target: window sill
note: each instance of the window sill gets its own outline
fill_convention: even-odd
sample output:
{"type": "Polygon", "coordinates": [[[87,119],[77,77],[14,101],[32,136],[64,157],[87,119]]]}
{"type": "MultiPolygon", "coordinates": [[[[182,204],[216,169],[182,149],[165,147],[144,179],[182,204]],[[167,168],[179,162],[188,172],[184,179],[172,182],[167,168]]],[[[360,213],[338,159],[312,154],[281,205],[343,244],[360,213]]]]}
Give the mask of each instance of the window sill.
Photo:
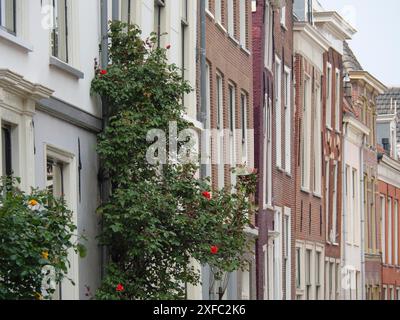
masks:
{"type": "Polygon", "coordinates": [[[241,45],[240,46],[241,50],[245,52],[248,56],[252,56],[251,55],[250,49],[249,51],[245,46],[241,45]]]}
{"type": "Polygon", "coordinates": [[[313,193],[314,197],[321,199],[322,199],[322,194],[317,192],[315,192],[313,193]]]}
{"type": "Polygon", "coordinates": [[[205,10],[207,15],[212,19],[214,20],[215,18],[213,14],[211,13],[212,12],[207,9],[205,10]]]}
{"type": "Polygon", "coordinates": [[[228,36],[232,42],[234,42],[238,47],[240,44],[240,43],[232,34],[228,32],[228,36]]]}
{"type": "Polygon", "coordinates": [[[0,39],[2,39],[6,40],[11,43],[15,45],[21,49],[26,52],[32,52],[33,50],[33,46],[21,38],[10,33],[0,28],[0,39]]]}
{"type": "Polygon", "coordinates": [[[276,168],[279,172],[284,173],[285,173],[284,169],[280,166],[278,165],[277,164],[276,168]]]}
{"type": "Polygon", "coordinates": [[[50,60],[49,65],[57,68],[68,73],[74,77],[78,79],[83,79],[84,77],[84,73],[68,64],[64,62],[53,56],[50,56],[50,60]]]}
{"type": "Polygon", "coordinates": [[[220,21],[216,21],[215,23],[220,30],[225,33],[227,33],[227,31],[223,25],[222,25],[220,21]]]}
{"type": "Polygon", "coordinates": [[[332,127],[328,125],[326,125],[326,129],[330,131],[333,131],[332,127]]]}
{"type": "Polygon", "coordinates": [[[267,204],[263,206],[263,209],[266,210],[274,211],[274,206],[273,208],[272,204],[267,204]]]}
{"type": "Polygon", "coordinates": [[[292,177],[292,176],[291,172],[287,172],[286,170],[286,176],[291,179],[292,177]]]}
{"type": "Polygon", "coordinates": [[[280,23],[281,27],[284,31],[288,31],[288,29],[286,25],[282,23],[281,24],[280,23]]]}
{"type": "Polygon", "coordinates": [[[301,192],[308,194],[312,193],[309,191],[311,190],[306,189],[308,188],[302,187],[300,188],[301,192]]]}

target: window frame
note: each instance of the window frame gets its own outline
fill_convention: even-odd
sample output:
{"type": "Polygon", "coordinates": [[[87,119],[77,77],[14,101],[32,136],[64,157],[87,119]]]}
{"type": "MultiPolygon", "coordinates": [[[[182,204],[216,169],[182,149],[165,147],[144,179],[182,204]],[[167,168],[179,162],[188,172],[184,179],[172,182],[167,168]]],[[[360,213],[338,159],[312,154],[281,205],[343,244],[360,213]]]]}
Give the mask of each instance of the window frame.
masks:
{"type": "Polygon", "coordinates": [[[11,18],[12,22],[12,28],[7,27],[7,10],[3,10],[3,8],[6,8],[6,1],[8,0],[0,0],[0,29],[1,29],[15,36],[17,35],[17,0],[11,0],[12,2],[12,14],[11,18]],[[2,20],[4,19],[5,21],[2,20]]]}

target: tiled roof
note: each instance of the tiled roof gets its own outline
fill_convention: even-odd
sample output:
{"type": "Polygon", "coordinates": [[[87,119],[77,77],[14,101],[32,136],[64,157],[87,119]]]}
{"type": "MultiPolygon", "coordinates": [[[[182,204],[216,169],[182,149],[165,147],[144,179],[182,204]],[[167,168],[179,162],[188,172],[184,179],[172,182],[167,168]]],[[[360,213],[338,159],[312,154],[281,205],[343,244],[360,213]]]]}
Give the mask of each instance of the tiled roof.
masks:
{"type": "Polygon", "coordinates": [[[388,114],[392,114],[394,113],[395,105],[396,100],[397,102],[397,118],[398,122],[397,127],[397,139],[399,143],[400,141],[400,88],[389,88],[385,93],[379,96],[378,97],[376,101],[378,115],[379,114],[383,115],[388,114]]]}
{"type": "Polygon", "coordinates": [[[348,42],[344,40],[344,48],[343,61],[344,67],[347,72],[350,71],[362,71],[363,69],[361,65],[353,52],[349,46],[348,42]]]}

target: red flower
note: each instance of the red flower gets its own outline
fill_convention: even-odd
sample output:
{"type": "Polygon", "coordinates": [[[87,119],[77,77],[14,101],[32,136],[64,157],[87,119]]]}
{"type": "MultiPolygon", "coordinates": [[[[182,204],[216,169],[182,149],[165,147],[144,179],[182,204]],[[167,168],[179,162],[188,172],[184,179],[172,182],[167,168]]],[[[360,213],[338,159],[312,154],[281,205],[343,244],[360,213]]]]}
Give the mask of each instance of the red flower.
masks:
{"type": "Polygon", "coordinates": [[[172,47],[171,46],[169,43],[166,47],[167,51],[168,50],[172,47]]]}
{"type": "Polygon", "coordinates": [[[106,70],[100,70],[100,74],[103,75],[105,75],[109,72],[106,70]]]}
{"type": "Polygon", "coordinates": [[[203,197],[204,197],[209,200],[211,199],[211,193],[206,191],[202,193],[203,197]]]}
{"type": "Polygon", "coordinates": [[[212,246],[211,246],[210,250],[213,255],[217,254],[219,250],[218,246],[214,246],[216,245],[212,246]]]}
{"type": "Polygon", "coordinates": [[[116,291],[119,292],[123,292],[125,290],[122,284],[118,284],[116,288],[116,291]]]}

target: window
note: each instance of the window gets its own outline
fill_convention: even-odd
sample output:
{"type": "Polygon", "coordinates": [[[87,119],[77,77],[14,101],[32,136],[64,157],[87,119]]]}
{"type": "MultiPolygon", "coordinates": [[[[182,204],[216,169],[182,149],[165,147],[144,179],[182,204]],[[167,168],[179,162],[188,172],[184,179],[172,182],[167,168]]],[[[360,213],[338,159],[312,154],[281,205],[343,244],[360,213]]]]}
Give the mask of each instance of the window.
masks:
{"type": "MultiPolygon", "coordinates": [[[[181,64],[182,78],[186,80],[187,80],[186,75],[186,67],[188,64],[186,60],[186,54],[189,50],[188,45],[189,42],[187,38],[188,37],[189,15],[189,11],[188,13],[189,7],[188,0],[180,0],[181,6],[181,64]]],[[[183,94],[182,101],[184,106],[186,106],[185,103],[185,94],[183,94]]]]}
{"type": "Polygon", "coordinates": [[[265,206],[272,206],[272,108],[272,104],[271,100],[267,94],[265,94],[264,99],[264,151],[263,163],[264,169],[264,202],[265,206]]]}
{"type": "Polygon", "coordinates": [[[11,132],[12,128],[11,127],[7,125],[3,125],[2,128],[2,176],[9,176],[13,175],[12,156],[12,136],[11,132]]]}
{"type": "Polygon", "coordinates": [[[392,257],[392,245],[393,241],[392,234],[392,198],[389,197],[388,200],[388,211],[387,209],[388,215],[387,217],[388,225],[387,239],[388,245],[388,264],[391,265],[392,265],[393,262],[392,257]]]}
{"type": "Polygon", "coordinates": [[[397,288],[396,293],[397,291],[396,296],[398,301],[400,301],[400,288],[397,288]]]}
{"type": "Polygon", "coordinates": [[[278,168],[282,168],[282,128],[281,107],[282,109],[281,100],[281,63],[279,59],[276,59],[275,72],[275,111],[276,133],[276,164],[278,168]]]}
{"type": "Polygon", "coordinates": [[[316,292],[315,295],[315,299],[318,300],[322,297],[320,297],[321,285],[321,271],[322,255],[320,251],[316,251],[315,270],[315,281],[316,289],[315,287],[316,292]]]}
{"type": "Polygon", "coordinates": [[[242,271],[242,300],[250,300],[251,298],[251,274],[250,276],[251,265],[248,265],[244,271],[242,271]]]}
{"type": "Polygon", "coordinates": [[[283,6],[280,11],[280,22],[282,26],[286,26],[286,6],[283,6]]]}
{"type": "Polygon", "coordinates": [[[392,287],[390,287],[390,300],[393,301],[394,299],[394,288],[392,287]]]}
{"type": "Polygon", "coordinates": [[[217,74],[216,79],[217,91],[216,89],[217,107],[217,120],[218,140],[218,144],[217,148],[218,158],[217,160],[218,164],[218,186],[221,190],[224,186],[224,165],[225,161],[224,156],[224,127],[223,92],[223,84],[221,75],[217,74]]]}
{"type": "Polygon", "coordinates": [[[68,30],[69,26],[68,16],[69,4],[70,4],[69,0],[53,0],[53,28],[51,36],[51,45],[52,55],[57,58],[69,64],[69,40],[68,36],[69,34],[68,30]]]}
{"type": "Polygon", "coordinates": [[[133,16],[134,18],[133,12],[134,14],[134,0],[121,0],[121,21],[130,24],[132,24],[134,21],[133,16]]]}
{"type": "Polygon", "coordinates": [[[382,260],[385,265],[386,261],[386,224],[386,205],[385,196],[381,195],[383,196],[380,196],[381,210],[381,236],[382,256],[382,260]]]}
{"type": "MultiPolygon", "coordinates": [[[[55,197],[64,199],[68,207],[72,212],[72,218],[74,223],[77,224],[76,205],[77,201],[76,196],[77,192],[76,173],[76,160],[74,156],[64,151],[48,146],[46,148],[45,164],[46,166],[46,187],[55,197]]],[[[68,254],[68,259],[70,263],[69,267],[65,275],[66,279],[59,284],[53,297],[56,300],[74,300],[79,299],[79,292],[78,255],[71,249],[68,254]],[[74,281],[76,285],[74,285],[66,278],[68,278],[74,281]]]]}
{"type": "Polygon", "coordinates": [[[314,192],[320,196],[322,192],[321,188],[322,188],[321,180],[322,174],[322,155],[321,146],[322,142],[321,123],[321,90],[319,86],[316,91],[316,95],[315,99],[316,103],[315,105],[314,120],[314,141],[313,145],[314,153],[314,175],[313,173],[314,179],[314,192]]]}
{"type": "Polygon", "coordinates": [[[332,114],[331,116],[332,110],[332,84],[331,80],[332,76],[332,66],[328,63],[327,67],[326,76],[326,125],[329,128],[333,127],[332,126],[332,119],[331,121],[332,114]]]}
{"type": "Polygon", "coordinates": [[[269,70],[272,70],[272,56],[273,48],[272,44],[273,34],[273,12],[269,3],[269,1],[265,1],[265,6],[264,21],[266,33],[265,37],[264,60],[265,64],[269,70]]]}
{"type": "Polygon", "coordinates": [[[282,209],[278,207],[275,212],[274,221],[274,231],[280,235],[274,240],[274,272],[273,276],[274,286],[274,300],[282,300],[282,284],[281,277],[282,271],[281,267],[282,247],[281,248],[282,240],[282,232],[281,228],[282,220],[282,209]]]}
{"type": "MultiPolygon", "coordinates": [[[[340,299],[340,292],[341,284],[340,267],[340,263],[336,263],[336,270],[335,274],[336,284],[336,294],[335,299],[338,300],[340,299]]],[[[356,278],[357,280],[359,275],[357,273],[357,278],[356,278]]]]}
{"type": "Polygon", "coordinates": [[[297,289],[301,289],[301,276],[302,272],[301,265],[301,248],[296,248],[296,287],[297,289]]]}
{"type": "Polygon", "coordinates": [[[291,172],[291,141],[292,137],[291,112],[291,71],[285,66],[284,81],[284,100],[285,122],[285,169],[288,174],[292,173],[291,172]]]}
{"type": "Polygon", "coordinates": [[[221,1],[223,0],[215,0],[215,18],[216,22],[221,23],[222,19],[222,3],[221,1]]]}
{"type": "Polygon", "coordinates": [[[305,276],[306,282],[306,300],[310,300],[312,296],[311,289],[312,291],[312,279],[311,277],[312,273],[311,269],[312,257],[312,250],[307,249],[306,252],[306,257],[305,268],[306,278],[305,276]]]}
{"type": "Polygon", "coordinates": [[[386,302],[388,299],[388,295],[387,286],[384,285],[383,288],[383,298],[386,302]]]}
{"type": "Polygon", "coordinates": [[[330,263],[329,264],[329,300],[333,300],[334,294],[334,274],[335,270],[334,263],[332,262],[330,263]]]}
{"type": "Polygon", "coordinates": [[[311,82],[310,78],[306,77],[304,84],[304,94],[303,109],[302,125],[301,152],[301,176],[302,188],[309,192],[310,189],[310,170],[311,162],[310,164],[311,136],[311,132],[310,128],[311,122],[311,82]]]}
{"type": "Polygon", "coordinates": [[[228,32],[233,38],[234,36],[234,24],[235,26],[234,19],[234,0],[227,0],[227,20],[228,32]]]}
{"type": "Polygon", "coordinates": [[[247,123],[247,96],[244,92],[241,95],[241,118],[242,122],[241,126],[242,132],[242,162],[246,162],[247,160],[247,142],[248,144],[247,137],[247,132],[248,128],[247,123]]]}
{"type": "Polygon", "coordinates": [[[358,208],[358,203],[357,199],[358,191],[358,174],[356,169],[352,169],[352,200],[351,204],[352,204],[353,219],[352,223],[353,229],[353,243],[357,245],[361,244],[360,243],[360,214],[358,208]]]}
{"type": "Polygon", "coordinates": [[[338,132],[340,132],[341,127],[340,123],[341,119],[341,112],[340,108],[341,102],[341,85],[340,72],[337,68],[335,73],[336,79],[335,94],[336,92],[335,101],[335,118],[336,120],[335,127],[338,132]]]}
{"type": "Polygon", "coordinates": [[[6,30],[6,31],[15,35],[16,33],[16,0],[0,0],[0,28],[6,30]]]}
{"type": "Polygon", "coordinates": [[[165,24],[164,18],[165,20],[164,14],[165,0],[155,0],[154,17],[154,29],[157,34],[157,44],[159,48],[161,45],[161,36],[165,31],[164,23],[165,24]]]}
{"type": "Polygon", "coordinates": [[[334,244],[336,244],[337,238],[337,223],[338,219],[337,214],[338,214],[337,209],[337,197],[338,189],[337,191],[338,185],[338,167],[337,163],[335,163],[333,172],[334,176],[333,191],[332,199],[333,203],[332,214],[332,229],[331,231],[332,233],[330,241],[334,244]]]}
{"type": "Polygon", "coordinates": [[[325,163],[325,216],[326,236],[326,240],[329,241],[329,226],[330,222],[329,221],[330,201],[329,190],[330,192],[330,173],[331,175],[330,168],[330,162],[328,159],[325,163]]]}
{"type": "Polygon", "coordinates": [[[283,228],[283,252],[284,262],[283,260],[284,266],[284,274],[285,286],[286,300],[291,300],[291,209],[284,207],[283,228]]]}
{"type": "Polygon", "coordinates": [[[398,216],[398,202],[399,201],[395,200],[394,205],[394,260],[393,264],[396,265],[400,265],[400,263],[398,259],[399,258],[398,251],[398,243],[399,239],[398,228],[398,221],[399,223],[398,216]]]}
{"type": "Polygon", "coordinates": [[[247,35],[248,31],[247,18],[247,11],[246,0],[240,0],[240,43],[242,47],[246,48],[247,46],[247,35]]]}
{"type": "Polygon", "coordinates": [[[230,163],[231,167],[235,167],[236,163],[235,144],[235,129],[236,131],[235,121],[236,101],[235,97],[236,93],[235,88],[231,83],[229,86],[229,97],[228,95],[229,101],[229,130],[230,134],[229,137],[230,163]]]}

